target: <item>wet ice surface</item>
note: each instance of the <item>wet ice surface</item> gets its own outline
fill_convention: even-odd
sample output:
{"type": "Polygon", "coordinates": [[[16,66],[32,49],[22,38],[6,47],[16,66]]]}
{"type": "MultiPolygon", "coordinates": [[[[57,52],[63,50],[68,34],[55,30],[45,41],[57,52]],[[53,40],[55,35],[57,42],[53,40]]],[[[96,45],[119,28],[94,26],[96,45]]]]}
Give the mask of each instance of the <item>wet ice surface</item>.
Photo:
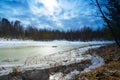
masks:
{"type": "Polygon", "coordinates": [[[34,41],[26,40],[28,41],[16,40],[17,39],[10,41],[9,39],[8,41],[3,39],[4,40],[0,40],[0,65],[5,65],[9,63],[10,64],[16,64],[20,63],[21,64],[29,57],[33,56],[38,55],[42,57],[48,55],[60,52],[65,51],[76,48],[81,47],[87,46],[93,44],[97,44],[108,43],[110,42],[103,42],[105,41],[99,42],[101,41],[96,42],[98,41],[88,42],[77,42],[73,41],[75,42],[67,41],[34,41]]]}
{"type": "Polygon", "coordinates": [[[42,69],[56,66],[63,65],[67,65],[72,63],[79,62],[82,60],[89,59],[91,59],[91,55],[86,55],[82,56],[83,53],[87,50],[91,48],[96,48],[101,46],[101,44],[106,43],[104,44],[111,43],[111,42],[100,41],[86,42],[79,42],[61,41],[41,41],[43,42],[39,41],[18,41],[20,40],[7,41],[1,40],[0,43],[0,75],[8,74],[8,73],[12,71],[12,67],[16,66],[20,66],[21,70],[27,70],[31,69],[36,68],[42,69]],[[94,44],[98,44],[100,45],[92,46],[88,46],[91,45],[96,45],[94,44]]]}

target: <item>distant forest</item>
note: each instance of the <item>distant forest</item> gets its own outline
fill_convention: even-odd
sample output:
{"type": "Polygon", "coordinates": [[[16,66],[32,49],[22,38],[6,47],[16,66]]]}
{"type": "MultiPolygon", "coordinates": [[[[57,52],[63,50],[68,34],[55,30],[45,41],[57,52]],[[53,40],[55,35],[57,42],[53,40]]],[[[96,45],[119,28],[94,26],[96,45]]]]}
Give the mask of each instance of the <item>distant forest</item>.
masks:
{"type": "Polygon", "coordinates": [[[20,21],[11,22],[7,19],[3,18],[0,21],[0,37],[3,38],[9,38],[13,39],[11,38],[24,39],[40,40],[44,41],[43,40],[47,41],[45,40],[62,40],[77,41],[77,40],[84,41],[99,40],[113,40],[113,37],[112,37],[110,32],[108,28],[105,27],[101,28],[103,29],[99,28],[95,30],[91,29],[93,28],[88,27],[84,27],[80,29],[76,30],[72,30],[64,31],[56,30],[42,29],[38,29],[34,27],[30,26],[29,26],[25,28],[25,27],[21,25],[20,21]]]}

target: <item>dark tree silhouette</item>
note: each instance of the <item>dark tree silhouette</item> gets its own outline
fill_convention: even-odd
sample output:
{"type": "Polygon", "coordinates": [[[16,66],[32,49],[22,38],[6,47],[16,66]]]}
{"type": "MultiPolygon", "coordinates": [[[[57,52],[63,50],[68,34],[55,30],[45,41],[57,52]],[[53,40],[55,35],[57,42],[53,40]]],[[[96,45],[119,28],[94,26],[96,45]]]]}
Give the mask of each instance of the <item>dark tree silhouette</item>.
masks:
{"type": "Polygon", "coordinates": [[[0,21],[0,37],[7,38],[12,38],[25,39],[40,40],[65,40],[74,41],[79,40],[84,41],[99,40],[112,40],[112,38],[109,38],[107,35],[105,36],[102,35],[106,33],[103,31],[107,31],[107,29],[105,28],[101,29],[99,28],[95,30],[91,29],[93,28],[88,27],[84,27],[75,31],[74,30],[62,31],[56,30],[40,29],[34,28],[36,27],[29,26],[26,28],[25,28],[21,25],[20,21],[11,22],[8,20],[4,18],[1,20],[0,21]]]}
{"type": "Polygon", "coordinates": [[[105,14],[105,12],[103,12],[99,2],[98,0],[94,0],[96,1],[96,4],[99,10],[102,15],[102,17],[106,23],[108,28],[109,28],[112,34],[117,45],[120,47],[120,37],[119,39],[120,31],[120,22],[119,24],[120,18],[120,4],[119,0],[106,0],[109,2],[107,3],[109,4],[105,5],[108,11],[107,13],[107,17],[105,14]]]}

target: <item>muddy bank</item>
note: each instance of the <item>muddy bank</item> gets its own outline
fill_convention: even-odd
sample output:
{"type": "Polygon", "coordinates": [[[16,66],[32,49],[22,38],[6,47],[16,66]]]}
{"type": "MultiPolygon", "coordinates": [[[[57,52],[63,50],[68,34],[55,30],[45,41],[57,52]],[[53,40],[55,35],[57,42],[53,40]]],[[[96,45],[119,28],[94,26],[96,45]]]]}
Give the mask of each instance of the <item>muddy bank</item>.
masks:
{"type": "Polygon", "coordinates": [[[104,58],[106,64],[107,63],[108,63],[112,61],[120,61],[120,48],[115,44],[108,44],[110,45],[105,45],[99,48],[95,49],[89,49],[87,52],[87,53],[93,55],[91,54],[96,54],[104,58]]]}
{"type": "Polygon", "coordinates": [[[33,70],[29,70],[22,72],[17,71],[17,69],[13,69],[13,72],[7,75],[1,76],[0,75],[0,80],[49,80],[50,73],[51,74],[58,72],[63,72],[61,73],[66,74],[70,72],[75,70],[75,69],[79,71],[83,71],[84,69],[85,68],[86,68],[91,65],[91,61],[89,60],[84,60],[86,61],[82,61],[78,63],[75,63],[64,66],[60,66],[47,69],[43,69],[39,70],[35,69],[33,70]]]}
{"type": "Polygon", "coordinates": [[[76,80],[120,80],[120,48],[115,44],[111,44],[109,45],[103,46],[97,49],[91,49],[86,53],[92,54],[96,54],[104,58],[105,64],[95,69],[90,71],[90,72],[79,74],[76,78],[76,80]]]}
{"type": "MultiPolygon", "coordinates": [[[[92,66],[92,62],[90,58],[88,59],[86,59],[79,62],[77,60],[77,63],[73,63],[66,65],[62,65],[55,67],[43,69],[38,69],[38,68],[36,69],[28,70],[20,72],[16,69],[13,69],[13,72],[7,75],[1,76],[0,75],[0,80],[49,80],[50,75],[56,73],[60,72],[65,76],[69,73],[74,71],[75,70],[80,72],[82,71],[86,68],[88,68],[91,64],[92,66]]],[[[85,51],[86,51],[91,48],[94,49],[92,48],[96,48],[100,47],[100,45],[96,46],[92,46],[92,45],[90,46],[86,49],[82,48],[81,47],[80,52],[85,53],[85,51]]],[[[98,59],[96,56],[93,56],[93,58],[97,58],[94,60],[98,59]]],[[[83,54],[81,55],[85,57],[86,55],[87,54],[83,54]]],[[[97,61],[100,62],[99,60],[97,61]]],[[[90,52],[89,50],[88,52],[90,52]]]]}

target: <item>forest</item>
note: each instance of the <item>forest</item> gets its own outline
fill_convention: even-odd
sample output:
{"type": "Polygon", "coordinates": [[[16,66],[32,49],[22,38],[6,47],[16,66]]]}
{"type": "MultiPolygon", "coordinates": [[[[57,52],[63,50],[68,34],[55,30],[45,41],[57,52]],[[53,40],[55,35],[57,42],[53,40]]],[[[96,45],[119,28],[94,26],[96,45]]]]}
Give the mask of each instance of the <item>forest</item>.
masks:
{"type": "Polygon", "coordinates": [[[45,40],[62,40],[77,41],[77,40],[84,41],[99,40],[111,40],[114,38],[111,35],[111,34],[108,28],[104,27],[105,28],[98,28],[95,30],[90,27],[84,27],[80,29],[76,30],[70,30],[64,31],[56,30],[42,29],[38,29],[32,26],[28,26],[25,28],[22,24],[21,26],[21,22],[17,20],[14,23],[13,21],[11,22],[7,19],[6,18],[2,18],[0,21],[0,37],[3,38],[9,38],[13,39],[11,38],[24,39],[40,40],[44,41],[45,40]]]}

